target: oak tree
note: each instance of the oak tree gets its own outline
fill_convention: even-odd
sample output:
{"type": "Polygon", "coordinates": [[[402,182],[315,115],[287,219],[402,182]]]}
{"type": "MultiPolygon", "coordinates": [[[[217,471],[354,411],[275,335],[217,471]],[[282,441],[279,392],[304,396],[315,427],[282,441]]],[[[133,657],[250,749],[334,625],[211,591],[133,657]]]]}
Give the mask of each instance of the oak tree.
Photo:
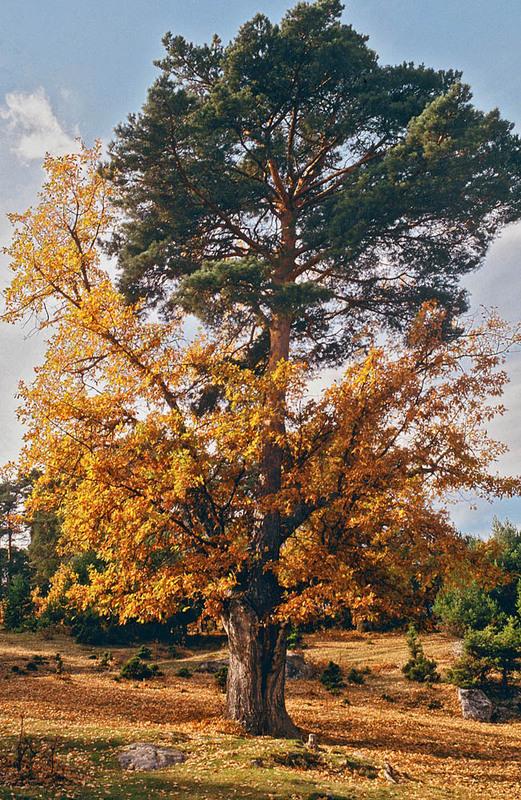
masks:
{"type": "Polygon", "coordinates": [[[519,481],[491,475],[490,465],[503,448],[487,437],[485,427],[496,410],[505,376],[500,369],[502,354],[512,335],[495,317],[459,336],[447,336],[447,312],[432,300],[421,307],[402,344],[375,340],[353,355],[340,378],[316,396],[309,392],[313,369],[305,362],[281,357],[266,370],[237,356],[237,338],[218,334],[187,338],[183,312],[163,320],[148,312],[144,301],[128,304],[104,268],[100,244],[113,229],[112,187],[98,168],[99,149],[45,161],[48,175],[38,206],[12,218],[16,230],[9,251],[14,277],[6,294],[7,316],[14,322],[30,315],[49,334],[49,346],[32,384],[21,387],[21,415],[28,427],[20,471],[39,475],[28,511],[57,518],[62,550],[95,554],[87,581],[76,573],[70,559],[63,559],[47,601],[65,598],[79,609],[91,606],[124,619],[166,619],[189,600],[204,605],[206,613],[223,620],[231,651],[226,707],[251,733],[291,734],[296,731],[283,703],[287,625],[349,607],[354,620],[370,618],[375,609],[393,614],[410,595],[410,581],[426,586],[470,551],[453,529],[441,502],[454,490],[506,495],[519,491],[519,481]],[[213,402],[199,402],[212,391],[213,402]]]}

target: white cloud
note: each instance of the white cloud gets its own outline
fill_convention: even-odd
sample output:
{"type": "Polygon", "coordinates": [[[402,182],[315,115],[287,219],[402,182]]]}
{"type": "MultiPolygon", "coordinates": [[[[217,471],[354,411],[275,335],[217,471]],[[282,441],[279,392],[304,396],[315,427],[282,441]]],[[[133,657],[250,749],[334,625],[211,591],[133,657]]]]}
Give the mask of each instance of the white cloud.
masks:
{"type": "Polygon", "coordinates": [[[12,149],[21,160],[26,161],[41,160],[47,153],[58,155],[78,150],[78,142],[64,130],[54,113],[49,100],[43,88],[39,88],[32,93],[16,92],[8,93],[5,97],[5,105],[0,108],[0,118],[4,120],[10,137],[14,143],[12,149]]]}

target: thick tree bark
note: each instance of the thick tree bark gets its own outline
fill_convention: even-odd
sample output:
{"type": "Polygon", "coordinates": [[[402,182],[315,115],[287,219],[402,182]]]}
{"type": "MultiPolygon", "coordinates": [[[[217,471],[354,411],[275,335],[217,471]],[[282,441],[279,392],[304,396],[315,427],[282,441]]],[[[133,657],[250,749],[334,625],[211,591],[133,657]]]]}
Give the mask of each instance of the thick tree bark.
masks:
{"type": "Polygon", "coordinates": [[[269,735],[281,737],[296,737],[299,732],[287,713],[285,706],[286,633],[283,626],[263,622],[244,598],[231,598],[226,612],[224,622],[228,637],[230,658],[227,691],[227,715],[241,724],[247,732],[256,735],[269,735]]]}

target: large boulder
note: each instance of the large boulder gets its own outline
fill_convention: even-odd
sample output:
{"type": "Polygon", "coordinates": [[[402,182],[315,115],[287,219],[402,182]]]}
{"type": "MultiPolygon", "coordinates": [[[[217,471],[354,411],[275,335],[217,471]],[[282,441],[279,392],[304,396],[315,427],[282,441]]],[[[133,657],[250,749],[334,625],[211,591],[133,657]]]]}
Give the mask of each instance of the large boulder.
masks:
{"type": "Polygon", "coordinates": [[[146,771],[163,769],[172,765],[181,763],[186,760],[185,754],[178,750],[167,747],[159,746],[144,742],[137,742],[125,747],[119,752],[117,757],[120,765],[123,769],[138,771],[146,771]]]}
{"type": "Polygon", "coordinates": [[[495,708],[493,703],[481,689],[470,689],[458,688],[458,695],[461,706],[463,718],[483,722],[491,722],[494,714],[495,708]]]}

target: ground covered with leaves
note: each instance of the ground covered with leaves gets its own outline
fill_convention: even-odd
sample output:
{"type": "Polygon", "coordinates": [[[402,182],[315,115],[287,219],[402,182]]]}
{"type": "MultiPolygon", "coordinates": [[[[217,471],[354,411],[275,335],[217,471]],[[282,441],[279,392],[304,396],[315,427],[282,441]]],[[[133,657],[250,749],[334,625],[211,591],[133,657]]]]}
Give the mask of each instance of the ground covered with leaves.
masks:
{"type": "MultiPolygon", "coordinates": [[[[0,634],[0,798],[39,798],[43,800],[102,798],[121,800],[173,798],[180,800],[320,800],[396,800],[419,799],[496,800],[521,796],[521,723],[485,724],[462,720],[454,687],[443,683],[428,687],[406,681],[400,670],[408,656],[403,634],[360,634],[348,632],[307,636],[305,658],[320,671],[332,660],[341,666],[347,686],[332,694],[316,679],[289,681],[288,708],[303,731],[316,733],[320,747],[313,753],[300,742],[247,737],[223,718],[224,697],[213,675],[196,671],[200,662],[224,657],[218,641],[209,639],[206,649],[181,650],[175,659],[163,646],[150,647],[162,675],[143,681],[117,680],[120,667],[138,648],[113,649],[111,661],[103,656],[106,649],[76,645],[60,634],[47,641],[37,634],[0,634]],[[121,772],[116,759],[119,747],[140,740],[178,748],[187,754],[186,762],[155,773],[121,772]],[[397,783],[389,781],[389,768],[397,783]]],[[[437,660],[443,674],[454,658],[454,641],[440,634],[424,638],[425,652],[437,660]]]]}

